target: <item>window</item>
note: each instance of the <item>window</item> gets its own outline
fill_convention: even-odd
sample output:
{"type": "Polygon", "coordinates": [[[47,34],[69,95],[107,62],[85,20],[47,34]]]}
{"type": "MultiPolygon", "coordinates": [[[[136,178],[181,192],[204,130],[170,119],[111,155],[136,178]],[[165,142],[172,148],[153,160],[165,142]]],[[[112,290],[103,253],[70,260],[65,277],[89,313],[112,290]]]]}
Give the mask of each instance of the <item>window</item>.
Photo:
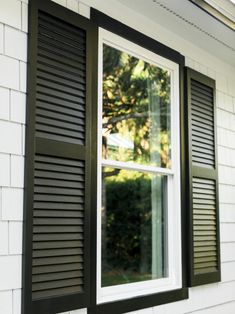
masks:
{"type": "Polygon", "coordinates": [[[104,302],[172,289],[181,288],[181,249],[180,186],[179,137],[179,76],[178,65],[120,37],[101,29],[99,34],[100,46],[99,86],[98,139],[98,190],[97,217],[98,243],[97,270],[98,302],[104,302]]]}

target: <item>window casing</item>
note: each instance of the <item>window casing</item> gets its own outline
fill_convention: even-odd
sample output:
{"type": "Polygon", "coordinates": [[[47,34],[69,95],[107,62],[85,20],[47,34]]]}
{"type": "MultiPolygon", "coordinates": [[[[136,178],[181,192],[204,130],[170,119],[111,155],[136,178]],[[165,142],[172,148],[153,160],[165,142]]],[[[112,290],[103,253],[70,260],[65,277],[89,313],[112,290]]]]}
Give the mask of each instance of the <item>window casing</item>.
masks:
{"type": "Polygon", "coordinates": [[[121,37],[100,28],[99,36],[98,99],[98,156],[97,209],[97,303],[109,302],[116,300],[127,299],[133,297],[177,289],[182,287],[181,237],[180,176],[180,152],[179,109],[179,66],[175,63],[157,55],[121,37]],[[167,167],[157,166],[148,163],[144,164],[133,162],[115,160],[102,157],[102,125],[103,103],[103,46],[104,44],[139,59],[147,63],[168,71],[170,78],[170,115],[171,147],[171,165],[167,167]],[[136,171],[142,173],[148,173],[155,176],[163,176],[166,180],[166,200],[166,209],[165,238],[166,266],[166,275],[162,278],[102,287],[102,216],[101,212],[102,202],[102,167],[110,167],[114,169],[124,169],[127,171],[136,171]]]}

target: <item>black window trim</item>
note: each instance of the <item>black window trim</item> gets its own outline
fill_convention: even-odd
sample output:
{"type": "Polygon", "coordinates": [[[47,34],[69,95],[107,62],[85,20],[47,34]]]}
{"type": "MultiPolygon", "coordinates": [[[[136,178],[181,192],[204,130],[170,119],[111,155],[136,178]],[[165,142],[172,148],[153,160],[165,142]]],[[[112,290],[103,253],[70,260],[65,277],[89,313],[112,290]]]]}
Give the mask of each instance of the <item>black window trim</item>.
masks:
{"type": "MultiPolygon", "coordinates": [[[[97,289],[96,274],[97,262],[96,258],[97,254],[97,240],[96,236],[97,232],[97,204],[96,200],[97,192],[97,188],[96,179],[93,182],[91,194],[93,196],[91,212],[91,233],[92,237],[91,242],[91,305],[88,309],[88,314],[108,314],[112,313],[119,314],[127,312],[177,301],[188,298],[186,259],[187,238],[186,233],[187,218],[186,213],[186,171],[185,134],[186,117],[184,105],[184,74],[185,58],[178,52],[151,38],[91,7],[91,12],[90,17],[91,21],[99,27],[103,28],[120,36],[155,53],[176,63],[179,65],[179,78],[180,104],[180,135],[181,147],[180,151],[181,163],[181,223],[182,229],[181,233],[182,241],[182,288],[174,290],[137,297],[129,299],[97,304],[97,289]]],[[[97,108],[93,108],[92,123],[93,127],[92,134],[92,144],[93,142],[92,153],[93,157],[92,168],[93,178],[96,178],[97,170],[96,162],[97,148],[97,108]]],[[[97,71],[96,80],[98,75],[97,71]]]]}

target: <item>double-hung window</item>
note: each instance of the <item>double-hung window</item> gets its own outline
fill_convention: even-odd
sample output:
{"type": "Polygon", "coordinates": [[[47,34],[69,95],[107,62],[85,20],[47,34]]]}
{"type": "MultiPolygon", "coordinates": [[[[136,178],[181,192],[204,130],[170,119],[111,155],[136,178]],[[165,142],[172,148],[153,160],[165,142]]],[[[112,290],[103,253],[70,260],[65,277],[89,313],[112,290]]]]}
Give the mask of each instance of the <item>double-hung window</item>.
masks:
{"type": "Polygon", "coordinates": [[[177,64],[162,57],[105,30],[101,29],[99,35],[99,99],[98,122],[98,154],[97,245],[97,300],[101,303],[141,295],[181,288],[181,250],[180,187],[179,128],[179,73],[177,64]]]}

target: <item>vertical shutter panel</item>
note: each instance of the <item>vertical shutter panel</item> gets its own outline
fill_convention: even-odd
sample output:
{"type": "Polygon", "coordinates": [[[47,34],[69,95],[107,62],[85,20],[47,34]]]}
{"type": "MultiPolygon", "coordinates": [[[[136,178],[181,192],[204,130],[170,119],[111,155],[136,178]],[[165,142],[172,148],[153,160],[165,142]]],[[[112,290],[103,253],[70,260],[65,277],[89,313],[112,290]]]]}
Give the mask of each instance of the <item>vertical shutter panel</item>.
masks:
{"type": "Polygon", "coordinates": [[[91,53],[96,49],[94,37],[97,33],[89,21],[49,1],[41,1],[32,0],[30,8],[30,25],[28,101],[27,114],[28,118],[26,152],[25,203],[24,249],[23,274],[23,313],[29,314],[62,312],[89,306],[89,223],[90,157],[90,144],[91,76],[92,62],[91,53]]]}
{"type": "Polygon", "coordinates": [[[49,139],[82,145],[85,145],[85,109],[86,75],[86,34],[85,30],[78,30],[70,25],[64,26],[64,22],[56,19],[42,12],[39,12],[38,25],[38,55],[37,78],[36,129],[36,136],[45,139],[49,139]]]}
{"type": "Polygon", "coordinates": [[[189,285],[194,286],[219,281],[220,279],[220,261],[219,238],[218,185],[218,174],[216,146],[215,101],[215,82],[211,79],[197,72],[187,68],[186,73],[187,80],[186,95],[188,118],[188,141],[189,163],[188,180],[189,196],[188,200],[190,237],[189,240],[189,259],[190,263],[189,267],[190,271],[189,285]]]}
{"type": "Polygon", "coordinates": [[[84,266],[84,221],[85,167],[84,161],[40,155],[36,154],[35,158],[34,193],[33,232],[33,254],[32,277],[32,296],[34,300],[49,296],[57,296],[62,295],[67,292],[74,293],[84,291],[84,276],[83,272],[84,266]],[[56,270],[49,272],[47,267],[52,265],[56,270]]]}

